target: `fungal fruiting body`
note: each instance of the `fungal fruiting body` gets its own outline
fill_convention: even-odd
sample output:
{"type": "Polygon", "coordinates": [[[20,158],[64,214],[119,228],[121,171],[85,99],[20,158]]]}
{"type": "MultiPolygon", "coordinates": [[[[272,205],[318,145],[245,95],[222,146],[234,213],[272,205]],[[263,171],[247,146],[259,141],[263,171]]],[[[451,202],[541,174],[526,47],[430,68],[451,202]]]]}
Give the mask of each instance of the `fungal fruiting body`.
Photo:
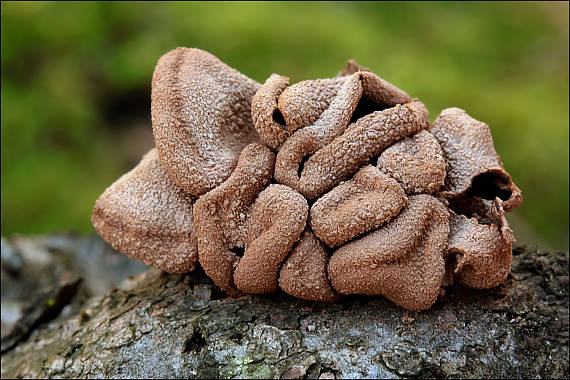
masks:
{"type": "Polygon", "coordinates": [[[428,310],[436,300],[445,277],[467,286],[482,289],[494,287],[504,281],[510,269],[513,236],[504,214],[521,205],[522,196],[495,151],[489,127],[458,108],[444,109],[431,126],[424,104],[351,60],[335,78],[309,80],[290,85],[288,77],[272,74],[262,86],[201,49],[178,48],[160,57],[152,79],[152,125],[157,147],[144,156],[140,164],[109,187],[95,203],[92,221],[98,233],[119,251],[170,273],[185,273],[200,264],[216,284],[229,295],[269,293],[281,290],[307,300],[332,302],[347,294],[381,295],[409,310],[428,310]]]}

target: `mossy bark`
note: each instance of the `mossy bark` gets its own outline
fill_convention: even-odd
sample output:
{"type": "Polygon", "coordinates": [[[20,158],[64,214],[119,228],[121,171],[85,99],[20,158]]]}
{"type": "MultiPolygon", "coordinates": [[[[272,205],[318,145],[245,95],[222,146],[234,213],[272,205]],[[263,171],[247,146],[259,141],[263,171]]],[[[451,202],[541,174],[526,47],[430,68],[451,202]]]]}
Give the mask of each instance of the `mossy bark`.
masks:
{"type": "Polygon", "coordinates": [[[200,269],[185,275],[170,275],[153,269],[133,278],[119,289],[89,300],[79,312],[41,324],[2,355],[2,377],[233,378],[393,378],[404,377],[565,378],[569,377],[568,320],[568,253],[543,253],[519,247],[515,249],[511,273],[504,284],[493,290],[478,291],[455,286],[447,288],[429,311],[419,313],[409,312],[380,297],[345,297],[335,304],[311,303],[282,294],[226,299],[200,269]]]}

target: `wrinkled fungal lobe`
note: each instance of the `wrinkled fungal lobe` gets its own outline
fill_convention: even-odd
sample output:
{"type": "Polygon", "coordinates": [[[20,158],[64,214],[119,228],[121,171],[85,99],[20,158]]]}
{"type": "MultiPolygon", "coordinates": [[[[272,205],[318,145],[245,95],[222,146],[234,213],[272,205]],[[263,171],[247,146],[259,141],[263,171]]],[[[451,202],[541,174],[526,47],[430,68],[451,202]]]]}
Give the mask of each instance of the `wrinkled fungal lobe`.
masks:
{"type": "Polygon", "coordinates": [[[428,310],[436,300],[442,285],[455,282],[482,290],[502,283],[509,272],[514,238],[504,214],[521,205],[522,196],[495,151],[489,127],[456,107],[443,110],[431,126],[425,104],[351,60],[335,78],[308,80],[290,85],[289,77],[273,74],[261,85],[201,49],[177,48],[159,59],[152,78],[152,127],[157,147],[144,156],[138,166],[111,185],[95,203],[92,220],[97,232],[119,251],[171,273],[185,273],[200,264],[216,284],[230,295],[284,291],[297,298],[330,303],[347,294],[381,295],[409,310],[428,310]]]}

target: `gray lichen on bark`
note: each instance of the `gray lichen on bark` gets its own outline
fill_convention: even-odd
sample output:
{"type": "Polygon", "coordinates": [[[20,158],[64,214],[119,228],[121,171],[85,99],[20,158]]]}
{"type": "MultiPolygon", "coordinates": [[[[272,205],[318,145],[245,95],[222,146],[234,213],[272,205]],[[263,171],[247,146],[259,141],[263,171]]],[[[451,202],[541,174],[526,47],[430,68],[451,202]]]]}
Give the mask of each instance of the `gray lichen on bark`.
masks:
{"type": "Polygon", "coordinates": [[[322,378],[475,377],[568,377],[568,253],[543,253],[520,247],[515,249],[511,273],[503,285],[489,291],[478,291],[456,286],[447,288],[429,311],[419,313],[409,312],[380,297],[350,296],[332,304],[310,302],[279,294],[227,299],[200,269],[185,275],[170,275],[153,269],[132,278],[117,289],[85,301],[78,312],[56,318],[35,328],[30,335],[2,355],[2,377],[141,377],[240,378],[322,378]]]}

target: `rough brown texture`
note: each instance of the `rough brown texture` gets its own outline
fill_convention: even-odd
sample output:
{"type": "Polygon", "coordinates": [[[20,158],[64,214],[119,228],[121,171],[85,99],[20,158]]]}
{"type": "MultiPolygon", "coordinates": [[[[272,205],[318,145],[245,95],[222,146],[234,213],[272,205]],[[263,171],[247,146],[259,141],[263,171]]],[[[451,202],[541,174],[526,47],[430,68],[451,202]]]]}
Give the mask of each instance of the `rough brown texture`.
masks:
{"type": "Polygon", "coordinates": [[[302,81],[294,84],[283,91],[279,96],[278,105],[280,110],[289,129],[292,131],[311,125],[316,122],[324,111],[329,108],[332,101],[336,96],[342,86],[346,82],[347,78],[328,78],[326,79],[319,79],[302,81]]]}
{"type": "Polygon", "coordinates": [[[361,101],[361,106],[370,106],[380,108],[392,107],[397,105],[411,102],[412,98],[404,91],[400,89],[371,72],[361,70],[360,75],[363,87],[364,97],[361,101]]]}
{"type": "Polygon", "coordinates": [[[358,171],[351,180],[342,183],[316,201],[311,208],[310,225],[316,236],[330,247],[335,247],[351,240],[364,233],[377,228],[398,214],[407,203],[407,199],[403,189],[394,179],[382,173],[375,167],[368,165],[358,171]]]}
{"type": "Polygon", "coordinates": [[[97,232],[116,249],[145,263],[172,273],[185,273],[198,266],[198,257],[192,211],[195,198],[178,188],[169,178],[158,159],[156,148],[147,153],[136,167],[113,183],[96,201],[92,216],[92,222],[97,232]]]}
{"type": "Polygon", "coordinates": [[[337,292],[344,294],[356,294],[383,295],[397,304],[411,310],[427,310],[437,299],[445,270],[445,266],[442,253],[446,248],[449,231],[448,211],[437,199],[428,195],[416,195],[410,197],[408,206],[392,221],[385,227],[353,241],[338,249],[331,258],[328,270],[332,285],[337,292]]]}
{"type": "Polygon", "coordinates": [[[209,53],[198,49],[178,48],[162,56],[156,66],[152,80],[152,93],[151,106],[153,131],[159,156],[165,168],[173,181],[184,190],[196,196],[200,196],[220,184],[229,177],[236,165],[240,152],[246,145],[259,139],[253,125],[250,111],[252,98],[261,85],[227,65],[209,53]]]}
{"type": "MultiPolygon", "coordinates": [[[[140,255],[147,262],[169,271],[182,271],[196,250],[180,253],[184,240],[177,234],[173,241],[162,242],[172,235],[164,234],[164,229],[181,227],[191,247],[197,247],[200,264],[222,290],[233,296],[279,291],[280,283],[288,292],[310,300],[332,301],[338,294],[383,294],[399,305],[416,311],[432,306],[440,286],[457,281],[477,289],[496,286],[507,278],[514,238],[503,214],[519,206],[523,200],[495,151],[489,128],[458,109],[443,110],[430,132],[427,108],[419,101],[353,61],[335,78],[304,81],[289,87],[289,78],[273,73],[262,86],[202,50],[179,48],[160,58],[153,77],[152,120],[157,145],[156,165],[164,170],[157,174],[143,167],[135,177],[143,177],[150,188],[166,186],[169,191],[189,200],[189,207],[177,213],[168,208],[186,206],[179,202],[160,208],[158,200],[150,206],[140,203],[145,209],[136,234],[107,215],[130,215],[133,201],[128,199],[121,205],[120,193],[106,206],[105,215],[96,206],[93,223],[114,222],[102,229],[103,236],[128,254],[140,255]],[[177,226],[179,215],[192,215],[196,235],[189,232],[190,225],[177,226]],[[166,226],[163,225],[160,213],[167,213],[166,226]],[[449,238],[449,215],[452,214],[452,232],[449,238]],[[192,209],[192,194],[199,197],[192,209]],[[335,253],[327,249],[340,247],[335,253]]],[[[168,194],[152,191],[150,198],[168,201],[168,194]]],[[[295,375],[296,368],[287,373],[286,378],[295,375]]]]}
{"type": "Polygon", "coordinates": [[[389,146],[403,138],[428,128],[429,124],[427,108],[421,102],[416,101],[393,107],[364,116],[347,128],[343,134],[335,139],[329,144],[315,152],[306,162],[299,177],[296,171],[290,171],[286,174],[288,166],[279,161],[281,150],[277,158],[275,172],[275,177],[279,182],[281,178],[286,178],[285,183],[290,183],[289,178],[293,176],[298,176],[298,185],[293,187],[309,199],[316,199],[350,176],[389,146]]]}
{"type": "Polygon", "coordinates": [[[510,270],[512,255],[512,245],[514,238],[506,220],[501,200],[496,198],[490,211],[492,220],[492,224],[482,224],[475,218],[468,218],[463,215],[452,214],[450,221],[450,235],[448,245],[448,254],[459,255],[454,273],[454,277],[463,285],[479,289],[485,289],[495,287],[505,280],[510,270]]]}
{"type": "Polygon", "coordinates": [[[266,145],[277,151],[281,145],[291,134],[293,129],[284,124],[280,121],[276,120],[276,116],[279,115],[278,100],[281,93],[287,88],[290,79],[273,73],[266,81],[262,87],[257,91],[253,98],[251,106],[251,113],[254,125],[259,135],[266,145]]]}
{"type": "Polygon", "coordinates": [[[448,167],[443,194],[447,197],[455,198],[476,197],[492,200],[498,195],[504,202],[503,208],[508,212],[519,206],[522,202],[522,195],[520,190],[513,182],[509,174],[505,171],[501,160],[495,151],[491,134],[487,125],[470,117],[464,110],[457,108],[449,108],[442,111],[435,121],[431,131],[441,145],[448,167]]]}
{"type": "Polygon", "coordinates": [[[394,144],[385,150],[380,156],[377,163],[378,168],[398,181],[404,189],[407,194],[416,194],[423,193],[432,194],[436,192],[444,185],[444,181],[446,174],[446,164],[440,147],[437,141],[430,132],[424,130],[410,137],[408,137],[394,144]]]}
{"type": "MultiPolygon", "coordinates": [[[[330,115],[319,122],[324,113],[343,112],[352,102],[357,104],[363,109],[355,116],[361,116],[375,109],[381,109],[408,102],[412,100],[408,94],[374,74],[362,68],[355,61],[349,61],[346,68],[338,78],[309,80],[300,82],[288,87],[289,81],[288,77],[272,74],[254,96],[252,104],[252,113],[254,124],[263,141],[274,150],[278,150],[287,138],[298,129],[316,124],[313,128],[317,133],[311,137],[323,140],[323,134],[332,134],[322,128],[329,128],[328,124],[337,124],[331,128],[341,133],[349,123],[330,115]],[[356,78],[363,84],[357,88],[352,83],[347,89],[340,91],[347,81],[354,82],[356,78]],[[340,100],[335,100],[338,96],[342,96],[340,100]]],[[[353,116],[353,109],[348,117],[353,116]]]]}
{"type": "MultiPolygon", "coordinates": [[[[288,87],[289,81],[288,77],[272,74],[257,92],[253,98],[251,111],[254,125],[262,140],[274,150],[278,151],[283,143],[296,130],[313,124],[320,118],[323,112],[329,108],[331,103],[348,78],[319,79],[303,81],[288,87]]],[[[331,118],[327,118],[328,122],[335,121],[331,118]]]]}
{"type": "Polygon", "coordinates": [[[276,158],[275,179],[279,182],[287,185],[300,192],[307,198],[306,183],[302,182],[303,170],[301,166],[304,160],[328,144],[343,133],[346,128],[362,94],[362,86],[359,74],[355,74],[347,79],[332,102],[315,123],[296,132],[283,144],[276,158]]]}
{"type": "Polygon", "coordinates": [[[337,77],[340,77],[350,75],[358,71],[371,71],[369,70],[371,69],[360,66],[354,59],[351,59],[347,61],[347,62],[344,69],[337,74],[337,77]]]}
{"type": "MultiPolygon", "coordinates": [[[[382,297],[347,296],[335,303],[309,302],[281,293],[227,299],[199,267],[187,275],[169,275],[153,268],[113,290],[108,290],[93,298],[86,298],[81,288],[71,302],[79,307],[64,308],[60,315],[36,325],[29,337],[16,342],[16,346],[1,356],[1,378],[282,378],[289,377],[350,379],[401,378],[569,378],[568,252],[546,252],[532,248],[514,247],[511,272],[503,284],[490,290],[476,290],[457,285],[445,289],[429,311],[417,313],[405,310],[382,297]]],[[[38,256],[46,255],[67,265],[83,258],[102,257],[101,251],[113,250],[96,237],[34,236],[7,240],[16,255],[24,247],[23,240],[28,241],[38,256]],[[66,247],[65,253],[53,249],[56,240],[66,247]]],[[[24,262],[15,276],[7,275],[3,253],[2,262],[2,323],[7,315],[4,306],[10,299],[9,294],[29,280],[31,272],[59,288],[58,280],[48,280],[57,273],[31,264],[22,251],[24,262]]],[[[101,272],[86,271],[80,274],[100,281],[101,272]]],[[[116,252],[109,252],[119,261],[130,261],[116,252]]],[[[47,304],[45,299],[33,305],[40,307],[47,304]]],[[[84,277],[83,286],[94,281],[84,277]]]]}
{"type": "Polygon", "coordinates": [[[194,207],[194,216],[200,263],[206,272],[214,281],[217,285],[229,294],[234,294],[238,293],[233,281],[234,270],[240,257],[230,250],[236,248],[245,248],[248,234],[248,225],[252,207],[259,193],[269,184],[274,164],[274,154],[266,147],[255,143],[249,145],[242,151],[236,168],[230,177],[222,184],[199,198],[194,207]]]}
{"type": "Polygon", "coordinates": [[[327,273],[328,255],[327,251],[323,243],[319,239],[315,237],[311,230],[307,228],[304,232],[299,242],[294,248],[282,266],[279,275],[279,286],[287,293],[293,296],[307,300],[325,302],[332,302],[338,300],[339,296],[334,290],[330,284],[327,273]]]}
{"type": "Polygon", "coordinates": [[[256,294],[277,292],[279,288],[277,280],[279,268],[289,253],[293,245],[299,238],[305,226],[308,214],[308,203],[300,194],[286,186],[277,184],[273,184],[264,190],[255,201],[251,214],[247,241],[245,253],[239,262],[234,273],[234,281],[237,287],[244,292],[256,294]]]}
{"type": "MultiPolygon", "coordinates": [[[[350,130],[353,126],[348,127],[351,120],[356,119],[356,126],[362,121],[363,126],[372,123],[366,121],[364,116],[379,109],[393,106],[412,100],[407,94],[372,73],[358,71],[347,78],[329,106],[314,123],[295,132],[282,146],[277,156],[275,175],[276,180],[295,189],[309,199],[315,199],[331,188],[314,190],[315,184],[322,182],[324,178],[313,175],[307,165],[321,165],[325,163],[314,158],[320,151],[332,143],[335,138],[341,139],[346,129],[350,130]],[[304,160],[307,160],[304,168],[302,167],[304,160]]],[[[376,145],[368,146],[359,144],[358,149],[375,151],[376,145]]],[[[379,148],[384,149],[396,140],[390,142],[385,146],[379,148]]],[[[354,168],[349,171],[349,175],[354,173],[354,168]]],[[[372,155],[377,155],[381,151],[377,151],[372,155]]],[[[398,140],[404,136],[397,136],[398,140]]],[[[331,172],[324,175],[331,176],[331,172]]]]}

